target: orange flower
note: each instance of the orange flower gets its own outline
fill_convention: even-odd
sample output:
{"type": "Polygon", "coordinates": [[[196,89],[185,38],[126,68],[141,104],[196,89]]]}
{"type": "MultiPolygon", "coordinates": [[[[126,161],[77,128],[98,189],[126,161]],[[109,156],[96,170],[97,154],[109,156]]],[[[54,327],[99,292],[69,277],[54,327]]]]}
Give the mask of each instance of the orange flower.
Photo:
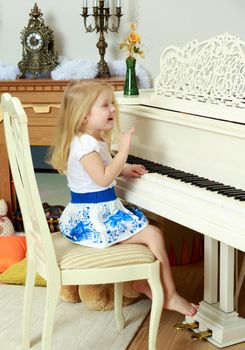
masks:
{"type": "Polygon", "coordinates": [[[130,32],[128,35],[119,46],[120,49],[125,48],[127,48],[129,53],[129,57],[130,57],[134,58],[137,54],[141,56],[143,59],[144,55],[144,52],[140,46],[141,44],[141,37],[136,31],[136,24],[134,23],[133,22],[130,26],[131,31],[130,32]]]}
{"type": "Polygon", "coordinates": [[[140,42],[141,38],[139,34],[135,32],[131,32],[128,37],[128,40],[133,43],[137,43],[140,42]]]}

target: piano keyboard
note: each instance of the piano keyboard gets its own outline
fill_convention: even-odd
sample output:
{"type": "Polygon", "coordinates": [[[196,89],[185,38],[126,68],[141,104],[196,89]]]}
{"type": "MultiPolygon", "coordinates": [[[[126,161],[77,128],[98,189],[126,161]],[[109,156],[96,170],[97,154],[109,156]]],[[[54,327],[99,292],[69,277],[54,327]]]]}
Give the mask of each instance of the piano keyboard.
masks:
{"type": "Polygon", "coordinates": [[[127,161],[128,164],[143,164],[148,171],[148,173],[142,176],[143,179],[167,186],[195,196],[222,207],[227,207],[243,214],[245,214],[245,210],[244,203],[240,203],[245,201],[245,191],[231,186],[227,185],[202,177],[160,164],[138,157],[129,154],[127,161]]]}
{"type": "Polygon", "coordinates": [[[236,200],[245,201],[245,190],[237,189],[228,185],[223,184],[212,180],[189,173],[184,172],[164,165],[159,164],[131,155],[130,154],[126,163],[133,164],[141,164],[145,166],[149,173],[156,173],[174,179],[179,180],[182,182],[188,183],[194,186],[205,189],[212,192],[216,192],[221,195],[234,198],[236,200]]]}

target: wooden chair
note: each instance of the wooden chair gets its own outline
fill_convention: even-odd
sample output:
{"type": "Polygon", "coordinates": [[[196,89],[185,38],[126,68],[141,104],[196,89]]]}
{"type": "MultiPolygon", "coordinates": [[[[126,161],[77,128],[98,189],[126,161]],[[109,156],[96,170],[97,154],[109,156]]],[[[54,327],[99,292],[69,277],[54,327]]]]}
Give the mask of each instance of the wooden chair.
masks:
{"type": "Polygon", "coordinates": [[[115,311],[117,330],[122,330],[124,326],[124,319],[122,309],[122,290],[124,281],[147,279],[152,291],[152,302],[149,332],[149,350],[156,349],[156,340],[163,304],[163,295],[160,277],[160,265],[146,246],[138,244],[121,244],[100,250],[76,245],[69,242],[58,232],[51,235],[43,209],[37,185],[31,156],[26,114],[18,98],[12,96],[5,92],[1,98],[1,106],[4,117],[4,128],[9,161],[17,195],[22,214],[27,241],[27,272],[24,301],[22,350],[30,349],[30,333],[31,309],[35,278],[37,271],[47,282],[47,290],[44,322],[42,336],[42,350],[51,350],[51,343],[55,312],[60,290],[62,285],[98,284],[107,283],[114,283],[115,289],[115,311]]]}

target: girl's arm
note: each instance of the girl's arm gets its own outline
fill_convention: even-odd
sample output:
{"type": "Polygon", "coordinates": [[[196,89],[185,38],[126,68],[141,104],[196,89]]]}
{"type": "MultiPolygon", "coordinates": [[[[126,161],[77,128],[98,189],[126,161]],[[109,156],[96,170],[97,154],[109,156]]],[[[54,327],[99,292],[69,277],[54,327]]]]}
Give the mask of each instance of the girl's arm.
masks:
{"type": "Polygon", "coordinates": [[[121,136],[121,140],[119,150],[115,157],[113,159],[111,163],[106,167],[97,152],[92,152],[82,157],[80,160],[81,163],[89,175],[93,180],[95,182],[99,185],[103,187],[109,186],[121,172],[124,166],[128,156],[131,140],[132,135],[135,129],[130,129],[129,131],[121,136]]]}

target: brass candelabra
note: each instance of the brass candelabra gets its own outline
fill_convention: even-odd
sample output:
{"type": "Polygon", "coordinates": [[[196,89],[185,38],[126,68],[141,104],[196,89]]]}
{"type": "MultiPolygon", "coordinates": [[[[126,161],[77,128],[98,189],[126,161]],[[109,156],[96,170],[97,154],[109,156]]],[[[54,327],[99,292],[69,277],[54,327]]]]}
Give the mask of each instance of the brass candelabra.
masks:
{"type": "Polygon", "coordinates": [[[93,0],[93,13],[88,15],[88,0],[83,0],[83,11],[81,15],[84,20],[84,25],[87,32],[94,32],[99,33],[99,39],[96,45],[99,51],[100,56],[100,60],[98,63],[98,67],[97,78],[106,78],[110,77],[110,72],[107,64],[104,58],[106,50],[108,45],[104,37],[104,33],[108,33],[108,31],[113,32],[118,32],[120,24],[120,17],[122,16],[121,11],[121,0],[117,0],[117,4],[115,8],[115,14],[111,15],[111,10],[109,6],[109,0],[93,0]],[[87,21],[89,16],[93,16],[94,20],[94,24],[88,24],[87,21]],[[109,20],[110,22],[110,17],[116,17],[118,23],[112,23],[110,26],[109,20]]]}

